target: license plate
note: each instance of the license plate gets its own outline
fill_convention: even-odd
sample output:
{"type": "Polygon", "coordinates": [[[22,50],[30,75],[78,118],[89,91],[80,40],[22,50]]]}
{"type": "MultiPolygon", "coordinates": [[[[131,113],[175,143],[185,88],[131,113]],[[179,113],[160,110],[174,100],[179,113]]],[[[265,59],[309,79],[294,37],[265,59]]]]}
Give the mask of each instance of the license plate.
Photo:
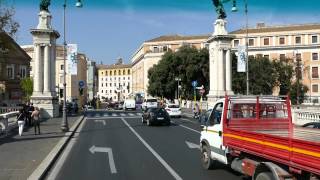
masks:
{"type": "Polygon", "coordinates": [[[163,120],[165,118],[161,117],[156,118],[159,120],[163,120]]]}

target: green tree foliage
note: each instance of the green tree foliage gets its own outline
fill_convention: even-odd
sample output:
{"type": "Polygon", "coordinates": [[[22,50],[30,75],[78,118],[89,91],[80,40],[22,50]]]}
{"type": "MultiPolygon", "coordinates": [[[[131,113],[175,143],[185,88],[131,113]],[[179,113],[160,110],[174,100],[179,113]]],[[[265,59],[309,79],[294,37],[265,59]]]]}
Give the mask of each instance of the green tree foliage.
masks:
{"type": "Polygon", "coordinates": [[[163,55],[162,60],[158,64],[153,66],[148,72],[149,83],[148,92],[150,94],[153,96],[157,96],[164,97],[170,99],[174,99],[177,88],[177,81],[174,79],[178,77],[182,79],[180,83],[181,87],[180,93],[183,98],[192,99],[193,97],[193,88],[191,84],[192,81],[197,80],[199,85],[204,85],[208,93],[209,77],[209,54],[207,49],[197,50],[195,47],[183,46],[176,52],[169,51],[163,55]]]}
{"type": "MultiPolygon", "coordinates": [[[[262,57],[254,58],[256,57],[250,56],[249,59],[249,93],[255,95],[271,95],[272,93],[272,88],[276,85],[277,79],[276,72],[270,60],[266,58],[262,57]]],[[[237,59],[235,55],[233,55],[232,66],[232,77],[233,79],[232,84],[233,82],[232,87],[233,91],[237,94],[246,94],[246,73],[242,72],[237,72],[237,59]]]]}
{"type": "Polygon", "coordinates": [[[25,78],[20,81],[20,85],[24,93],[26,100],[29,101],[33,91],[33,82],[32,78],[28,77],[26,78],[25,78]]]}
{"type": "Polygon", "coordinates": [[[0,31],[4,31],[8,33],[10,36],[14,36],[17,31],[19,27],[19,23],[15,21],[13,17],[15,13],[15,9],[14,8],[9,6],[5,1],[6,0],[0,0],[0,31]]]}

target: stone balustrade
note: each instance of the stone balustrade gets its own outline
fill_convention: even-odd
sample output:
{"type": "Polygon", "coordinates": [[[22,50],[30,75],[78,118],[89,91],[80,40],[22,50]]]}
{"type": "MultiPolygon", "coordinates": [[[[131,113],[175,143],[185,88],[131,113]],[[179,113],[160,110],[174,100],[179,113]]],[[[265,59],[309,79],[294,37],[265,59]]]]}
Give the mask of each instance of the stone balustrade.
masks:
{"type": "Polygon", "coordinates": [[[293,109],[292,111],[293,119],[293,123],[297,125],[302,125],[311,122],[320,122],[320,111],[317,109],[293,109]]]}
{"type": "Polygon", "coordinates": [[[7,134],[7,133],[10,129],[11,125],[13,125],[17,123],[17,113],[18,115],[19,111],[13,111],[15,112],[10,112],[2,114],[0,114],[0,128],[1,126],[0,132],[4,132],[5,134],[6,136],[7,134]]]}
{"type": "Polygon", "coordinates": [[[24,107],[20,106],[11,106],[13,107],[9,106],[7,107],[0,107],[0,115],[6,113],[18,111],[24,107]]]}

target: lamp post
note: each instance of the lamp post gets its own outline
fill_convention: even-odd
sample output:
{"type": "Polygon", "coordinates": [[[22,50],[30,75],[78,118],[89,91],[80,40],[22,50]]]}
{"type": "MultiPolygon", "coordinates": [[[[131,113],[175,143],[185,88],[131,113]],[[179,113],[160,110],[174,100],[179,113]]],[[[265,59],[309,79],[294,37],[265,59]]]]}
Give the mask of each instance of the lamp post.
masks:
{"type": "MultiPolygon", "coordinates": [[[[249,0],[244,0],[245,6],[246,25],[246,33],[245,42],[246,58],[246,94],[249,95],[249,68],[248,63],[249,65],[248,47],[248,18],[248,5],[247,1],[249,0]]],[[[233,0],[233,3],[232,12],[236,12],[237,10],[236,4],[236,0],[233,0]]]]}
{"type": "MultiPolygon", "coordinates": [[[[63,114],[61,126],[61,130],[65,132],[68,131],[69,131],[68,120],[67,121],[66,103],[66,51],[67,47],[66,38],[66,12],[67,0],[64,0],[63,9],[63,46],[63,62],[64,66],[63,77],[64,77],[63,84],[64,89],[63,94],[63,114]]],[[[75,5],[76,7],[81,8],[82,6],[81,0],[77,0],[76,4],[75,5]]]]}

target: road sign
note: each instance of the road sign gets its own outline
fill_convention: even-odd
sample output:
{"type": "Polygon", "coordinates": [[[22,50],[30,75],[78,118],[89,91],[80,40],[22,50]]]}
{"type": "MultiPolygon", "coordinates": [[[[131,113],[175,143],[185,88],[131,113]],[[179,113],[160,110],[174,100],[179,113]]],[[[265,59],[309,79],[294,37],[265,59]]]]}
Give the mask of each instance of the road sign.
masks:
{"type": "Polygon", "coordinates": [[[192,81],[192,86],[195,87],[197,86],[197,81],[192,81]]]}
{"type": "Polygon", "coordinates": [[[80,80],[79,83],[78,83],[80,88],[84,88],[85,84],[86,83],[82,80],[80,80]]]}

